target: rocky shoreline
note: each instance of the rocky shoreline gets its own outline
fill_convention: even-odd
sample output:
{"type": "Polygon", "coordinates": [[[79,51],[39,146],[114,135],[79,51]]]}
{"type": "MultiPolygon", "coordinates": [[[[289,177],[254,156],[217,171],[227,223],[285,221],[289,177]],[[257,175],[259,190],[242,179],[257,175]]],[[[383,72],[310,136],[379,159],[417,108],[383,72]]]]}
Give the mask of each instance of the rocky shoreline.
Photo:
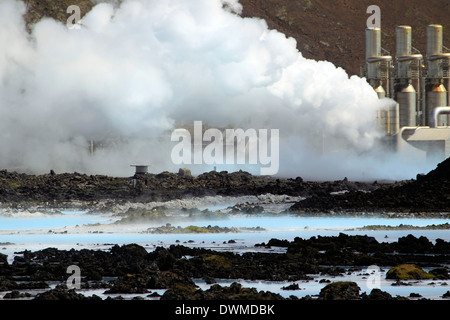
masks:
{"type": "MultiPolygon", "coordinates": [[[[138,244],[114,245],[109,251],[82,249],[61,250],[50,248],[33,252],[26,250],[15,254],[13,262],[9,265],[7,256],[0,254],[0,291],[5,292],[4,298],[11,299],[19,298],[40,300],[65,299],[102,299],[97,296],[88,298],[77,292],[64,287],[68,265],[78,265],[82,271],[82,287],[104,289],[104,294],[154,294],[149,290],[164,289],[161,300],[230,299],[285,299],[277,294],[242,287],[238,282],[226,287],[215,284],[215,279],[238,279],[293,282],[302,280],[311,281],[310,275],[338,275],[346,272],[341,266],[360,268],[372,265],[391,267],[410,265],[406,270],[425,267],[432,268],[425,277],[442,281],[449,279],[450,243],[440,239],[433,243],[423,236],[418,238],[411,235],[399,238],[397,242],[381,243],[372,237],[341,234],[336,237],[313,237],[309,239],[296,238],[292,241],[272,239],[267,243],[256,244],[258,248],[284,247],[284,253],[254,251],[240,254],[174,245],[168,248],[156,247],[151,253],[138,244]],[[199,289],[194,281],[197,277],[213,285],[207,290],[199,289]],[[61,282],[59,286],[49,289],[52,281],[61,282]],[[27,291],[50,289],[34,295],[27,291]]],[[[253,176],[246,172],[210,172],[194,177],[184,170],[177,173],[148,174],[125,178],[54,173],[38,176],[0,171],[0,201],[3,212],[39,211],[57,213],[65,208],[74,208],[91,212],[111,212],[122,218],[115,223],[131,223],[148,219],[154,222],[167,220],[170,209],[164,205],[168,201],[197,197],[218,196],[258,196],[268,194],[292,197],[293,205],[280,214],[305,216],[312,215],[380,215],[386,217],[434,217],[445,218],[449,217],[450,185],[450,158],[431,172],[414,180],[391,183],[364,183],[345,180],[330,182],[308,182],[299,177],[295,179],[279,179],[268,177],[253,176]],[[149,203],[164,203],[160,206],[147,207],[149,203]]],[[[360,288],[352,281],[328,283],[314,299],[333,300],[397,299],[384,292],[360,293],[360,288]]],[[[260,215],[266,213],[264,208],[258,204],[242,203],[229,208],[227,214],[260,215]]],[[[225,232],[211,226],[205,227],[177,228],[170,225],[148,230],[148,232],[225,232]]],[[[188,208],[176,211],[188,217],[223,217],[223,212],[188,208]]],[[[420,270],[411,273],[424,276],[420,270]]],[[[402,285],[402,277],[398,276],[398,284],[402,285]]]]}
{"type": "Polygon", "coordinates": [[[203,234],[214,233],[227,233],[252,232],[258,232],[266,230],[260,227],[248,227],[243,228],[233,227],[225,227],[213,226],[209,225],[205,227],[203,227],[192,225],[182,228],[184,227],[176,226],[178,227],[173,226],[169,223],[165,224],[167,225],[157,227],[153,227],[149,228],[142,233],[159,234],[184,234],[199,233],[203,234]]]}
{"type": "MultiPolygon", "coordinates": [[[[370,265],[385,266],[390,269],[387,275],[387,279],[396,279],[399,284],[408,279],[432,279],[436,281],[450,280],[448,265],[450,264],[450,243],[439,239],[434,244],[424,237],[417,238],[411,235],[399,238],[397,242],[387,243],[380,243],[372,237],[341,234],[336,237],[313,237],[309,239],[296,238],[292,241],[272,239],[267,243],[256,244],[261,247],[281,246],[286,248],[286,253],[250,252],[239,254],[228,252],[221,252],[203,248],[191,248],[180,245],[172,245],[168,248],[158,247],[149,252],[138,244],[116,245],[105,251],[89,249],[75,250],[59,250],[53,247],[32,252],[28,250],[16,253],[13,262],[9,264],[6,255],[0,254],[0,291],[5,292],[4,299],[26,298],[40,300],[71,299],[76,300],[93,299],[100,300],[100,296],[87,297],[80,293],[66,288],[67,268],[73,264],[80,268],[82,277],[81,289],[95,288],[104,290],[104,294],[134,294],[146,296],[152,294],[150,290],[165,289],[161,297],[154,292],[152,296],[164,300],[173,300],[244,299],[249,300],[270,299],[279,300],[284,298],[271,292],[258,291],[254,288],[244,288],[237,282],[228,287],[215,284],[216,279],[238,279],[293,282],[298,280],[311,281],[311,275],[337,275],[346,274],[346,270],[339,266],[350,266],[354,271],[370,265]],[[201,278],[212,285],[208,290],[201,290],[192,279],[201,278]],[[34,295],[28,292],[33,289],[49,289],[34,295]],[[50,289],[49,282],[61,282],[56,288],[50,289]],[[429,272],[423,271],[422,267],[432,268],[429,272]]],[[[408,297],[393,297],[386,293],[375,290],[368,293],[360,293],[360,288],[353,282],[344,283],[339,281],[327,284],[317,297],[306,297],[302,299],[334,300],[345,299],[404,299],[408,297]]],[[[297,299],[293,296],[287,299],[297,299]]]]}
{"type": "Polygon", "coordinates": [[[448,230],[450,229],[450,225],[447,221],[447,223],[434,225],[436,224],[434,224],[425,226],[419,226],[407,225],[401,224],[397,226],[375,225],[370,225],[359,228],[356,230],[372,230],[370,231],[377,230],[448,230]]]}
{"type": "MultiPolygon", "coordinates": [[[[130,203],[143,204],[210,196],[257,196],[265,194],[282,195],[303,198],[289,208],[285,213],[301,215],[369,215],[425,217],[445,218],[449,216],[450,190],[450,157],[426,175],[418,175],[415,180],[388,183],[374,182],[353,182],[346,179],[329,182],[304,181],[301,177],[284,179],[264,176],[255,176],[243,171],[229,173],[212,171],[194,177],[186,170],[181,170],[177,173],[164,172],[157,174],[146,174],[123,178],[73,173],[56,174],[52,171],[48,174],[35,176],[0,170],[0,208],[11,211],[29,210],[34,211],[57,212],[66,208],[74,208],[95,212],[115,212],[117,208],[130,203]]],[[[245,213],[256,213],[258,209],[251,211],[246,208],[245,213]]],[[[235,207],[236,213],[242,209],[235,207]]]]}
{"type": "MultiPolygon", "coordinates": [[[[308,197],[315,195],[327,195],[334,193],[353,191],[359,191],[369,192],[390,187],[392,183],[379,183],[351,182],[346,179],[330,182],[323,182],[305,181],[299,177],[292,179],[281,179],[265,176],[255,176],[243,171],[229,173],[225,171],[221,172],[211,171],[194,177],[182,170],[177,173],[164,172],[157,174],[150,174],[136,175],[132,177],[112,177],[100,175],[89,175],[77,173],[69,173],[57,174],[53,172],[42,175],[31,175],[0,170],[0,207],[5,209],[16,210],[32,209],[37,210],[59,210],[76,206],[80,209],[89,209],[101,211],[106,211],[117,205],[129,202],[137,203],[162,202],[178,199],[211,196],[240,196],[269,194],[308,197]]],[[[396,182],[400,185],[406,182],[396,182]]]]}

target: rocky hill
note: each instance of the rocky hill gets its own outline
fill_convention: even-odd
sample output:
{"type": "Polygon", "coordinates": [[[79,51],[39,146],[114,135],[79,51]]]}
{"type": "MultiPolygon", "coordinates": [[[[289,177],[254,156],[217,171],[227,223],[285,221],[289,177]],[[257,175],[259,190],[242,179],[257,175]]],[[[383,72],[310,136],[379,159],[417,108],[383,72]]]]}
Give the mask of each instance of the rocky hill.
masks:
{"type": "Polygon", "coordinates": [[[28,27],[30,27],[44,17],[50,17],[54,19],[58,20],[65,23],[70,16],[67,12],[67,8],[71,5],[75,5],[79,6],[82,15],[83,15],[90,11],[94,5],[94,2],[90,0],[23,0],[27,6],[27,11],[24,17],[26,23],[28,27]]]}
{"type": "Polygon", "coordinates": [[[292,212],[347,212],[351,211],[364,212],[371,212],[375,211],[388,212],[400,211],[408,213],[415,212],[419,213],[428,212],[449,212],[450,208],[450,157],[426,175],[418,175],[416,180],[410,182],[400,186],[393,186],[389,188],[382,189],[378,189],[370,193],[357,191],[335,196],[325,195],[313,196],[305,200],[298,202],[289,209],[292,212]]]}
{"type": "MultiPolygon", "coordinates": [[[[424,54],[426,50],[426,25],[434,23],[444,25],[444,45],[450,46],[450,21],[448,17],[450,10],[450,2],[446,0],[391,0],[337,0],[333,1],[327,0],[239,0],[243,7],[242,17],[257,17],[265,19],[271,29],[275,29],[297,40],[297,47],[305,57],[320,60],[327,60],[333,62],[336,66],[344,68],[350,75],[359,74],[361,65],[364,61],[364,32],[368,15],[366,11],[368,6],[375,4],[381,8],[382,28],[382,46],[393,54],[395,53],[395,26],[400,25],[410,25],[413,29],[413,46],[424,54]]],[[[86,14],[92,7],[94,2],[99,2],[103,0],[23,0],[27,3],[28,9],[25,19],[29,26],[45,16],[54,18],[65,22],[70,15],[65,12],[69,5],[79,5],[82,15],[86,14]]]]}
{"type": "Polygon", "coordinates": [[[379,6],[381,11],[382,47],[395,55],[395,28],[399,25],[410,25],[413,29],[413,46],[425,55],[426,49],[426,26],[430,24],[441,24],[444,28],[444,45],[450,46],[450,21],[448,17],[450,10],[450,2],[446,0],[432,0],[428,1],[416,0],[374,0],[296,0],[239,0],[243,5],[243,16],[263,17],[268,23],[270,28],[276,29],[296,39],[298,48],[306,58],[331,61],[337,66],[344,68],[350,74],[359,74],[361,65],[364,61],[365,40],[364,33],[366,26],[366,22],[370,15],[366,13],[368,7],[375,4],[379,6]]]}

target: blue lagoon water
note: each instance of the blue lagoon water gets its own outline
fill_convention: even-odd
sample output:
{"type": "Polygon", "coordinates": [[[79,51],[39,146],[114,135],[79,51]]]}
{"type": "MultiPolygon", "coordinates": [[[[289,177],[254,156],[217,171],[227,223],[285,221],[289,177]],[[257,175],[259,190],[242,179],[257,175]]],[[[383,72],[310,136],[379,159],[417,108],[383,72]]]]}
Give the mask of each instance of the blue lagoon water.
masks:
{"type": "MultiPolygon", "coordinates": [[[[254,247],[258,243],[267,242],[272,238],[292,240],[296,237],[307,238],[314,236],[336,236],[342,233],[353,235],[359,234],[373,236],[380,242],[396,241],[400,237],[412,234],[417,237],[424,236],[433,241],[439,238],[450,242],[450,230],[396,230],[362,231],[356,229],[369,225],[385,225],[396,226],[400,224],[422,226],[449,222],[444,219],[406,219],[359,217],[303,217],[286,215],[256,216],[229,215],[227,219],[213,220],[202,219],[188,220],[184,219],[167,221],[176,226],[185,227],[189,225],[248,228],[261,227],[265,231],[250,231],[235,233],[199,234],[152,234],[142,232],[151,226],[165,225],[166,221],[144,222],[131,225],[113,223],[120,219],[109,214],[95,215],[80,211],[71,211],[58,214],[34,214],[0,215],[0,252],[8,255],[8,259],[11,263],[17,253],[24,250],[37,250],[49,247],[64,249],[91,249],[108,250],[114,244],[138,243],[150,251],[159,246],[167,246],[178,244],[194,247],[203,247],[221,251],[229,251],[240,253],[249,251],[284,252],[285,248],[274,248],[254,247]]],[[[360,271],[339,277],[313,275],[314,280],[297,282],[301,289],[294,291],[285,291],[280,288],[292,282],[252,281],[239,279],[227,280],[216,279],[220,285],[228,285],[238,280],[243,286],[272,291],[286,297],[293,295],[300,297],[317,295],[326,284],[318,281],[324,278],[334,281],[344,280],[357,282],[363,292],[370,292],[366,285],[367,281],[360,271]]],[[[424,298],[439,299],[449,289],[449,285],[443,282],[421,281],[408,286],[392,286],[393,281],[384,279],[383,274],[380,288],[392,295],[409,296],[410,292],[420,293],[424,298]]],[[[197,278],[196,282],[199,287],[205,289],[209,287],[203,280],[197,278]]]]}
{"type": "Polygon", "coordinates": [[[61,244],[74,246],[104,243],[136,243],[149,246],[183,243],[190,241],[188,245],[205,246],[219,246],[231,239],[235,240],[236,244],[232,248],[253,248],[256,243],[266,242],[273,238],[292,240],[296,237],[307,238],[314,236],[336,236],[342,233],[352,235],[361,234],[375,237],[380,242],[396,241],[400,237],[411,234],[417,237],[424,236],[433,241],[439,238],[450,242],[450,230],[390,230],[364,231],[356,229],[368,225],[385,225],[396,226],[400,224],[423,226],[448,222],[444,219],[407,219],[356,217],[302,217],[286,215],[270,216],[249,216],[231,215],[226,219],[213,221],[197,219],[193,221],[182,219],[177,223],[172,219],[167,221],[176,226],[185,227],[189,225],[249,228],[262,227],[264,231],[255,232],[249,231],[238,233],[199,234],[155,234],[143,233],[148,227],[164,225],[164,220],[157,223],[143,222],[133,225],[113,224],[119,219],[110,215],[95,215],[78,212],[77,213],[52,215],[0,216],[0,243],[14,243],[25,247],[39,244],[57,246],[61,244]]]}

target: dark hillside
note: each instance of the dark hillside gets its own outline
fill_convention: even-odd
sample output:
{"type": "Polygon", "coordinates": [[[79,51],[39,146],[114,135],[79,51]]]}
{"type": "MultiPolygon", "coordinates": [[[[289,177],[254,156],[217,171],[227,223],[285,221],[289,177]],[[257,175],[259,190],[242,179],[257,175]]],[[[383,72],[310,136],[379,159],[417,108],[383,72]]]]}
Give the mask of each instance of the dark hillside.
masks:
{"type": "MultiPolygon", "coordinates": [[[[376,4],[381,8],[382,28],[382,46],[393,54],[395,53],[395,27],[399,25],[410,25],[413,29],[413,46],[425,54],[426,48],[426,25],[431,24],[442,24],[444,28],[444,45],[450,48],[450,0],[393,0],[337,0],[333,1],[327,0],[239,0],[243,7],[242,17],[258,17],[266,20],[270,28],[284,33],[289,37],[296,38],[298,48],[305,57],[320,60],[327,60],[333,62],[336,66],[344,68],[350,75],[359,74],[360,66],[364,61],[364,30],[369,16],[366,12],[368,6],[376,4]]],[[[65,12],[69,5],[79,5],[82,15],[86,14],[93,6],[92,0],[25,0],[28,6],[28,11],[25,17],[28,24],[34,23],[44,16],[52,17],[65,23],[70,15],[65,12]]]]}
{"type": "Polygon", "coordinates": [[[346,194],[333,196],[327,195],[317,195],[297,203],[290,208],[290,211],[299,212],[307,212],[350,211],[392,211],[415,212],[448,212],[450,209],[450,158],[437,165],[437,168],[431,171],[426,175],[418,175],[416,180],[410,182],[403,185],[382,189],[378,189],[370,193],[361,192],[361,191],[350,192],[346,194]]]}

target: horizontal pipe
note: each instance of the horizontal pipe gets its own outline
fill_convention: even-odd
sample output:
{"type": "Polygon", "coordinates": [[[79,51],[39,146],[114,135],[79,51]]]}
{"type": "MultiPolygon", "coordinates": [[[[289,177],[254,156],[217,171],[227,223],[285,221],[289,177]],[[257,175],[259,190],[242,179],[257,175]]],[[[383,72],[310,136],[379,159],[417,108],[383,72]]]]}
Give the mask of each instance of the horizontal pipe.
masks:
{"type": "Polygon", "coordinates": [[[404,61],[419,60],[423,59],[423,55],[421,54],[413,54],[415,55],[410,55],[397,57],[397,60],[400,61],[404,61]]]}
{"type": "Polygon", "coordinates": [[[429,56],[428,59],[428,60],[432,61],[442,59],[450,59],[450,53],[440,53],[442,54],[437,54],[429,56]]]}
{"type": "Polygon", "coordinates": [[[434,108],[432,112],[430,114],[430,119],[429,117],[430,123],[430,128],[436,128],[438,124],[438,119],[439,115],[444,114],[450,114],[450,107],[446,106],[444,107],[440,107],[434,108]]]}
{"type": "Polygon", "coordinates": [[[370,63],[374,63],[384,61],[391,61],[392,59],[392,57],[390,56],[373,56],[375,57],[371,57],[367,58],[367,62],[370,63]]]}

